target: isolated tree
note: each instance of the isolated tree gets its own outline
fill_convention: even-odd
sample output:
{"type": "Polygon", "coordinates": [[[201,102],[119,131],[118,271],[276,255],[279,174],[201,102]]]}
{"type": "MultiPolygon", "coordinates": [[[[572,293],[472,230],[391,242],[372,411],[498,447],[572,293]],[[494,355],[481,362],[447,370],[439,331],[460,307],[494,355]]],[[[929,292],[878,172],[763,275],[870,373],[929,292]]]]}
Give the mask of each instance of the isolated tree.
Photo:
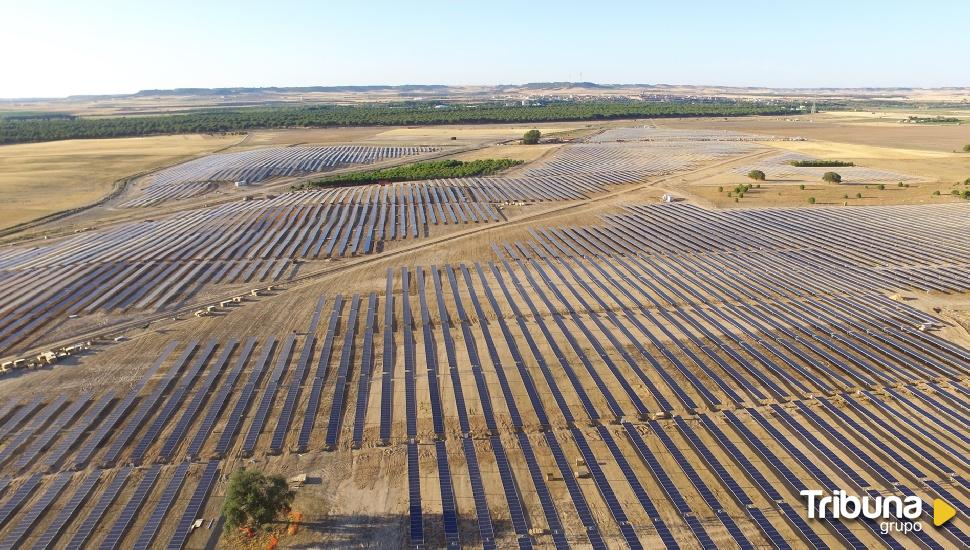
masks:
{"type": "Polygon", "coordinates": [[[808,200],[809,204],[815,204],[816,202],[816,198],[814,197],[809,197],[808,200]]]}
{"type": "Polygon", "coordinates": [[[857,193],[856,196],[857,200],[858,199],[864,198],[863,197],[862,193],[857,193]]]}
{"type": "Polygon", "coordinates": [[[259,470],[242,468],[233,472],[230,476],[226,495],[221,512],[229,533],[243,527],[261,530],[289,509],[296,494],[289,488],[285,479],[278,475],[268,476],[259,470]]]}
{"type": "Polygon", "coordinates": [[[885,190],[885,184],[879,184],[878,187],[879,190],[885,190]]]}
{"type": "Polygon", "coordinates": [[[838,173],[832,172],[825,172],[822,177],[822,180],[829,183],[833,183],[838,184],[842,182],[842,177],[838,173]]]}
{"type": "Polygon", "coordinates": [[[963,146],[963,151],[966,152],[970,152],[970,144],[967,144],[963,146]]]}
{"type": "Polygon", "coordinates": [[[765,173],[760,170],[752,170],[748,172],[747,176],[752,179],[758,181],[765,181],[766,177],[765,173]]]}
{"type": "Polygon", "coordinates": [[[522,141],[523,144],[535,144],[539,143],[541,135],[540,131],[536,129],[527,131],[523,136],[522,141]]]}

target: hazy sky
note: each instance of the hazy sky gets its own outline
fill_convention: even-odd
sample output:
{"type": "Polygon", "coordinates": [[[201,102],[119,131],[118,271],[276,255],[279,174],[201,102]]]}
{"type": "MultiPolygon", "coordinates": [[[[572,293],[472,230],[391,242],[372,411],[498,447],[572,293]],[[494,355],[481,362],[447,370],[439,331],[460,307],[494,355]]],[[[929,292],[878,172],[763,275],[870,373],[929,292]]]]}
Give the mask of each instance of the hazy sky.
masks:
{"type": "Polygon", "coordinates": [[[421,1],[382,2],[357,0],[335,2],[175,0],[161,1],[0,0],[0,97],[61,96],[72,94],[127,93],[147,88],[396,84],[410,83],[483,84],[575,80],[615,83],[758,85],[779,87],[970,86],[970,33],[970,1],[861,1],[755,2],[690,0],[653,2],[421,1]]]}

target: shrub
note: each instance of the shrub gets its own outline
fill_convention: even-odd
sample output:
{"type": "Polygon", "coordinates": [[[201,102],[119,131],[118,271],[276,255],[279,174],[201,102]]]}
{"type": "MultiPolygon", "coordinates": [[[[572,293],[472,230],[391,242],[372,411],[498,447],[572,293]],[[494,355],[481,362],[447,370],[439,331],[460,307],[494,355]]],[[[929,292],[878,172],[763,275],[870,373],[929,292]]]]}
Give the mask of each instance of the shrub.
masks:
{"type": "Polygon", "coordinates": [[[856,196],[857,199],[860,199],[864,196],[860,193],[857,193],[856,196]]]}
{"type": "Polygon", "coordinates": [[[809,197],[808,200],[809,204],[815,204],[816,202],[816,198],[814,197],[809,197]]]}
{"type": "Polygon", "coordinates": [[[750,178],[757,181],[763,181],[767,178],[764,172],[760,170],[752,170],[746,175],[750,178]]]}
{"type": "Polygon", "coordinates": [[[962,198],[965,199],[970,199],[970,190],[964,190],[962,193],[962,198]]]}
{"type": "Polygon", "coordinates": [[[963,146],[963,151],[966,152],[970,152],[970,144],[967,144],[963,146]]]}
{"type": "Polygon", "coordinates": [[[885,190],[885,185],[883,184],[879,184],[877,188],[880,190],[885,190]]]}
{"type": "Polygon", "coordinates": [[[904,183],[902,182],[898,182],[898,187],[900,188],[904,187],[904,183]]]}
{"type": "Polygon", "coordinates": [[[847,194],[843,194],[843,199],[848,199],[849,197],[849,195],[847,194]]]}
{"type": "Polygon", "coordinates": [[[805,190],[805,186],[806,185],[802,184],[798,186],[800,190],[805,190]]]}
{"type": "Polygon", "coordinates": [[[230,476],[226,495],[221,512],[226,524],[226,532],[233,532],[242,527],[260,530],[286,512],[292,503],[295,495],[289,488],[285,479],[278,475],[268,476],[258,470],[242,468],[233,472],[230,476]]]}
{"type": "Polygon", "coordinates": [[[724,190],[723,186],[719,186],[718,188],[718,192],[723,192],[724,190]]]}
{"type": "Polygon", "coordinates": [[[940,196],[941,194],[939,190],[937,190],[933,192],[933,196],[940,196]]]}
{"type": "Polygon", "coordinates": [[[527,131],[523,136],[522,141],[523,144],[535,144],[539,143],[541,135],[540,131],[536,129],[527,131]]]}
{"type": "Polygon", "coordinates": [[[832,172],[825,172],[822,177],[822,180],[829,183],[833,183],[838,184],[842,182],[842,177],[838,173],[832,172]]]}

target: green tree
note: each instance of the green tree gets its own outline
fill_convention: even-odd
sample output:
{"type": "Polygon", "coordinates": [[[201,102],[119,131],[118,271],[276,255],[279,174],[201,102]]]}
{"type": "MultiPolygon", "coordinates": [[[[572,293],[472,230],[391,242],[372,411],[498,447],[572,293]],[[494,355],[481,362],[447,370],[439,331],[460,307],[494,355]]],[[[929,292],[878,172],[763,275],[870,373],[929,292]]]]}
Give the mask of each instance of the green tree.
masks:
{"type": "Polygon", "coordinates": [[[842,177],[838,173],[832,172],[825,172],[822,177],[822,180],[829,183],[833,183],[838,184],[842,182],[842,177]]]}
{"type": "Polygon", "coordinates": [[[259,470],[242,468],[233,472],[230,476],[226,495],[221,512],[226,524],[226,532],[231,532],[243,527],[261,530],[289,509],[296,494],[289,488],[285,479],[278,475],[267,476],[259,470]]]}
{"type": "Polygon", "coordinates": [[[885,184],[879,184],[878,187],[879,190],[885,190],[885,184]]]}
{"type": "Polygon", "coordinates": [[[970,144],[967,144],[963,146],[963,151],[966,152],[970,152],[970,144]]]}
{"type": "Polygon", "coordinates": [[[522,141],[523,144],[535,144],[539,143],[541,135],[540,131],[536,129],[527,131],[523,136],[522,141]]]}
{"type": "Polygon", "coordinates": [[[809,197],[808,200],[809,204],[815,204],[816,202],[816,198],[814,197],[809,197]]]}
{"type": "Polygon", "coordinates": [[[766,177],[765,173],[760,170],[752,170],[746,175],[750,178],[757,181],[765,181],[766,177]]]}
{"type": "Polygon", "coordinates": [[[856,196],[857,199],[861,199],[863,197],[862,193],[857,193],[856,196]]]}
{"type": "Polygon", "coordinates": [[[805,190],[805,186],[806,187],[804,184],[800,184],[799,187],[800,190],[805,190]]]}

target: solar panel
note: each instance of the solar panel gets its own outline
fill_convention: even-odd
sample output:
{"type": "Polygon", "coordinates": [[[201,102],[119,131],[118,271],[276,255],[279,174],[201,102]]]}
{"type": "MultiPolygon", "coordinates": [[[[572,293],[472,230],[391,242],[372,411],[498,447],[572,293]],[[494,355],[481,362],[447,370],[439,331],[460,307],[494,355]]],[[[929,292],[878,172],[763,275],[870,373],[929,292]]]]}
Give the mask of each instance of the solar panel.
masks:
{"type": "Polygon", "coordinates": [[[221,457],[227,452],[240,428],[246,412],[252,400],[253,394],[266,369],[275,346],[275,338],[267,337],[259,356],[244,386],[236,403],[228,417],[226,425],[215,448],[215,455],[221,457]]]}
{"type": "Polygon", "coordinates": [[[315,338],[320,317],[325,301],[325,297],[320,297],[313,314],[301,354],[297,362],[297,366],[291,378],[286,396],[276,424],[270,446],[270,453],[275,454],[282,452],[286,434],[289,428],[293,414],[312,354],[315,338]]]}
{"type": "Polygon", "coordinates": [[[84,547],[94,530],[100,522],[108,508],[113,504],[132,471],[131,466],[125,466],[120,469],[81,524],[66,548],[70,550],[79,550],[84,547]]]}
{"type": "MultiPolygon", "coordinates": [[[[127,417],[128,421],[105,455],[103,463],[112,464],[120,454],[150,413],[154,412],[162,395],[170,386],[187,361],[195,351],[198,345],[198,341],[192,341],[186,347],[176,361],[169,369],[166,375],[156,386],[149,396],[141,399],[138,407],[133,415],[127,417]]],[[[115,408],[108,422],[102,424],[99,428],[98,435],[90,440],[75,459],[75,466],[79,467],[87,462],[107,433],[126,413],[138,396],[133,389],[125,403],[115,408]]],[[[160,366],[164,360],[174,349],[176,343],[171,343],[149,372],[153,374],[160,366]]],[[[136,389],[141,390],[151,377],[147,374],[136,389]]]]}
{"type": "Polygon", "coordinates": [[[219,461],[210,461],[206,465],[186,508],[183,513],[167,546],[168,550],[181,550],[185,545],[191,532],[192,527],[199,515],[215,483],[218,473],[219,461]]]}
{"type": "Polygon", "coordinates": [[[365,330],[361,354],[360,369],[358,384],[353,435],[354,446],[358,447],[362,444],[364,426],[373,368],[374,350],[374,329],[376,320],[377,298],[376,293],[371,293],[368,299],[367,316],[365,320],[365,330]]]}
{"type": "Polygon", "coordinates": [[[235,383],[249,359],[256,342],[256,337],[250,337],[246,341],[234,367],[225,377],[217,394],[211,398],[207,412],[188,447],[186,454],[189,459],[197,459],[216,422],[223,411],[230,394],[235,387],[235,383]]]}
{"type": "Polygon", "coordinates": [[[49,419],[62,408],[67,399],[66,396],[59,396],[49,403],[30,419],[27,425],[15,434],[6,444],[0,452],[0,465],[5,462],[31,437],[46,424],[49,419]]]}
{"type": "Polygon", "coordinates": [[[393,294],[394,278],[392,269],[388,268],[386,276],[386,287],[384,301],[384,312],[382,370],[380,421],[380,440],[384,445],[389,441],[391,434],[391,427],[393,412],[393,384],[395,365],[394,320],[394,299],[393,294]]]}
{"type": "Polygon", "coordinates": [[[202,406],[217,378],[221,373],[239,342],[234,339],[230,339],[223,348],[221,355],[217,361],[208,367],[208,375],[202,383],[184,410],[182,415],[164,443],[159,455],[160,460],[167,461],[172,459],[176,449],[183,439],[190,424],[196,419],[198,412],[202,406]]]}
{"type": "Polygon", "coordinates": [[[444,441],[435,441],[439,483],[442,507],[442,517],[446,546],[450,548],[461,548],[459,528],[459,518],[454,493],[446,447],[444,441]]]}
{"type": "Polygon", "coordinates": [[[344,403],[346,396],[346,388],[350,365],[353,359],[354,351],[354,341],[357,328],[360,305],[360,295],[354,294],[352,301],[345,332],[338,370],[336,376],[327,432],[325,439],[325,449],[333,449],[336,445],[344,403]]]}
{"type": "Polygon", "coordinates": [[[256,410],[251,424],[244,439],[242,450],[244,456],[251,456],[264,426],[270,409],[275,399],[279,382],[290,360],[295,341],[295,335],[290,334],[285,341],[274,368],[269,377],[264,388],[262,397],[256,410]]]}
{"type": "Polygon", "coordinates": [[[586,534],[591,546],[595,549],[607,549],[588,504],[573,474],[569,464],[557,440],[552,432],[544,432],[545,439],[555,460],[567,489],[577,512],[578,518],[585,528],[586,534]]]}
{"type": "Polygon", "coordinates": [[[592,451],[581,431],[577,428],[572,428],[571,432],[596,486],[607,507],[617,524],[622,535],[630,548],[643,548],[629,520],[599,463],[597,457],[592,451]]]}
{"type": "Polygon", "coordinates": [[[136,465],[140,464],[150,446],[157,441],[162,430],[177,408],[182,405],[185,393],[193,386],[198,374],[211,357],[218,342],[216,339],[211,339],[196,357],[192,364],[183,376],[179,384],[168,397],[152,423],[132,452],[129,460],[136,465]]]}
{"type": "Polygon", "coordinates": [[[6,535],[0,543],[0,548],[11,548],[18,547],[34,527],[36,523],[58,497],[71,479],[72,474],[68,472],[62,472],[52,481],[45,492],[31,507],[29,511],[22,515],[18,524],[8,531],[6,535]]]}
{"type": "Polygon", "coordinates": [[[101,471],[97,470],[87,475],[70,498],[60,509],[57,516],[53,519],[44,532],[33,543],[33,547],[37,549],[44,549],[51,548],[64,531],[66,526],[75,518],[81,508],[88,500],[101,476],[101,471]]]}
{"type": "Polygon", "coordinates": [[[120,546],[147,497],[159,477],[161,466],[155,463],[146,469],[144,475],[131,496],[100,545],[103,550],[111,550],[120,546]]]}
{"type": "Polygon", "coordinates": [[[41,463],[45,469],[50,470],[63,458],[78,441],[81,437],[101,416],[115,396],[115,392],[109,392],[100,399],[87,411],[82,419],[76,423],[66,435],[58,441],[57,445],[50,451],[44,455],[41,463]]]}
{"type": "Polygon", "coordinates": [[[23,483],[17,489],[0,507],[0,528],[5,525],[27,500],[40,483],[42,478],[40,474],[34,474],[23,483]]]}
{"type": "Polygon", "coordinates": [[[184,461],[175,470],[142,529],[141,533],[133,547],[137,549],[146,549],[151,546],[163,521],[183,484],[190,464],[184,461]]]}
{"type": "Polygon", "coordinates": [[[412,547],[423,546],[424,540],[422,509],[421,501],[419,461],[417,444],[410,441],[407,446],[408,483],[409,487],[409,536],[412,547]]]}

